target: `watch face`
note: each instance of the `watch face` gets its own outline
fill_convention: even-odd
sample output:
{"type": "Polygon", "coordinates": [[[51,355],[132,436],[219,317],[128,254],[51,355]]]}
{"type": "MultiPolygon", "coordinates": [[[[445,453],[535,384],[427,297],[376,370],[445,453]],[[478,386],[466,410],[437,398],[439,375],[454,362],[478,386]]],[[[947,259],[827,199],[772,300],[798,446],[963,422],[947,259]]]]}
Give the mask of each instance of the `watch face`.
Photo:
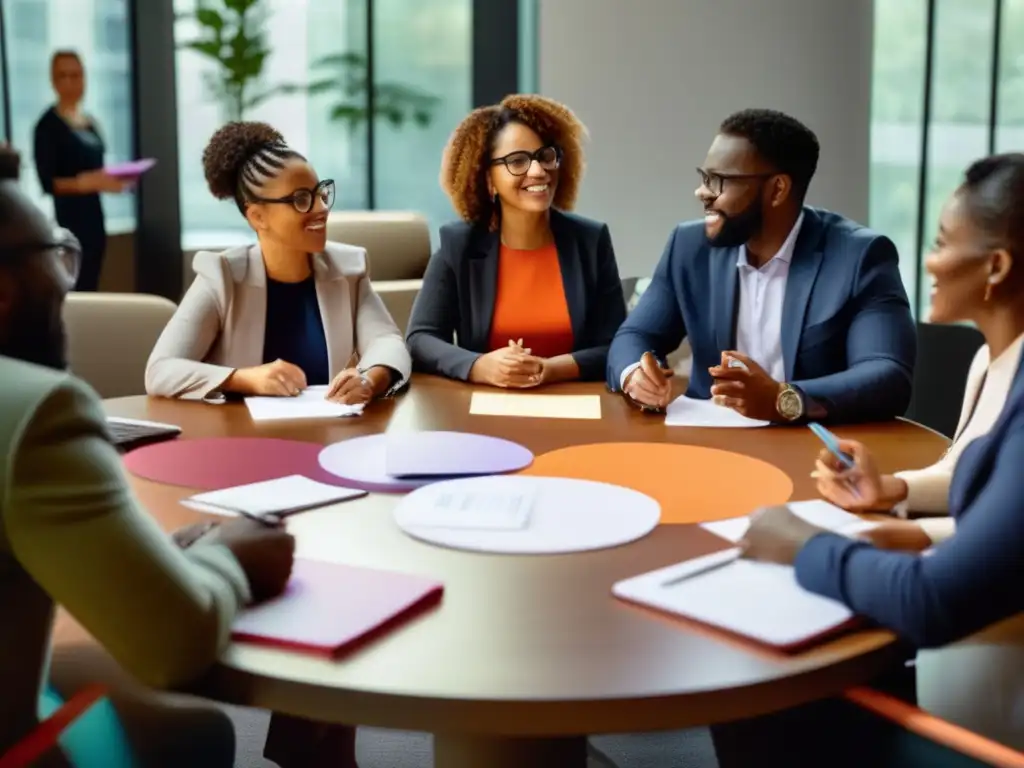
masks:
{"type": "Polygon", "coordinates": [[[800,396],[794,390],[786,390],[780,394],[778,404],[778,409],[781,415],[785,418],[791,420],[798,418],[801,414],[802,410],[802,405],[800,396]]]}

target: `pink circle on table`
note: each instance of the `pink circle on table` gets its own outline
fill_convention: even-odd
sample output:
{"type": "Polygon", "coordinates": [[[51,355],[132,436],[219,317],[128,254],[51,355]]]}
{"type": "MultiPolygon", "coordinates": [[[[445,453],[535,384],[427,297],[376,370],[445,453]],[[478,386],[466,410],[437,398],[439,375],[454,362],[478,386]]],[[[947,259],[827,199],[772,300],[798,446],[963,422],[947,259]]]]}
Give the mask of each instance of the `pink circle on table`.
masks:
{"type": "Polygon", "coordinates": [[[485,435],[445,431],[427,431],[370,435],[347,439],[323,448],[319,456],[320,468],[333,475],[345,486],[369,491],[398,493],[415,489],[431,483],[463,477],[511,473],[527,467],[534,461],[530,450],[511,441],[485,435]],[[395,452],[402,457],[402,466],[417,468],[415,475],[396,476],[389,473],[388,443],[395,446],[395,452]]]}
{"type": "Polygon", "coordinates": [[[264,481],[297,474],[334,485],[343,485],[337,477],[321,469],[318,456],[323,446],[315,443],[273,438],[227,438],[181,439],[152,444],[131,451],[124,456],[124,465],[134,475],[152,481],[204,490],[216,490],[264,481]]]}

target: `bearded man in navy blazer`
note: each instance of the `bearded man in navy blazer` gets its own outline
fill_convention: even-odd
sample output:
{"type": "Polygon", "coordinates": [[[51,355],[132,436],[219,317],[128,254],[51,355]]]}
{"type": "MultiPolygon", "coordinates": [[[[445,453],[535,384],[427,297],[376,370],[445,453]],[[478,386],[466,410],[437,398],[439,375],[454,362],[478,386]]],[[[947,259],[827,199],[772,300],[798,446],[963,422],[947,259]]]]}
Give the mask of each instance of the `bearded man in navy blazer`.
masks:
{"type": "Polygon", "coordinates": [[[608,385],[647,410],[662,410],[671,398],[670,373],[657,363],[689,337],[694,363],[687,396],[715,401],[751,418],[780,422],[815,420],[850,422],[885,420],[902,415],[909,405],[916,350],[915,328],[899,271],[897,250],[889,239],[839,215],[802,204],[818,163],[819,143],[813,132],[794,118],[776,111],[756,109],[737,113],[724,120],[699,172],[701,184],[695,193],[704,205],[705,218],[677,225],[646,291],[613,340],[608,355],[608,385]]]}

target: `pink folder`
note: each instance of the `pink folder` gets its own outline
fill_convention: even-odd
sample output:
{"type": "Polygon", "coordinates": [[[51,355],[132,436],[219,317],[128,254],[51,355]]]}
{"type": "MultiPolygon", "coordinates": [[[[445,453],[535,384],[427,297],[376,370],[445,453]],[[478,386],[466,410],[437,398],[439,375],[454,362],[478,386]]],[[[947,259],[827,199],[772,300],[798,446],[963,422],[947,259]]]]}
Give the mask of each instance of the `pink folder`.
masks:
{"type": "Polygon", "coordinates": [[[421,611],[440,602],[444,588],[440,582],[415,575],[308,560],[296,560],[289,585],[282,596],[245,610],[235,620],[232,636],[234,640],[322,654],[335,657],[365,644],[421,611]]]}
{"type": "Polygon", "coordinates": [[[112,176],[122,178],[132,178],[140,176],[155,166],[157,161],[151,157],[139,160],[119,163],[105,167],[105,171],[112,176]]]}

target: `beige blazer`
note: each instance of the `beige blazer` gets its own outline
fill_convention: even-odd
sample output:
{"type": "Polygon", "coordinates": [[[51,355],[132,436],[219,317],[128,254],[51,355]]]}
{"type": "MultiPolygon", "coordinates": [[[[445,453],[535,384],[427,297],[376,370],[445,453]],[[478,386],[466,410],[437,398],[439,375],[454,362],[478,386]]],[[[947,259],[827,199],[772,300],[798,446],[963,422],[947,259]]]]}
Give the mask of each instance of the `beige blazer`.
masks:
{"type": "Polygon", "coordinates": [[[4,610],[0,640],[0,756],[36,723],[40,688],[47,677],[51,628],[56,603],[64,606],[125,669],[152,687],[178,687],[198,679],[215,661],[228,642],[233,618],[251,598],[247,578],[234,556],[223,545],[198,543],[181,551],[138,504],[128,484],[119,455],[108,439],[102,405],[87,384],[68,374],[0,356],[0,446],[6,459],[0,463],[0,605],[4,610]]]}
{"type": "MultiPolygon", "coordinates": [[[[259,245],[229,249],[221,253],[197,252],[192,263],[197,276],[155,345],[146,367],[145,384],[148,394],[176,398],[215,401],[224,400],[219,388],[236,369],[262,365],[266,314],[266,271],[259,245]]],[[[348,367],[357,366],[361,370],[380,365],[393,369],[401,376],[392,393],[405,385],[411,372],[411,359],[400,332],[370,283],[365,248],[329,242],[324,252],[313,255],[313,270],[328,352],[331,377],[348,367]]]]}

